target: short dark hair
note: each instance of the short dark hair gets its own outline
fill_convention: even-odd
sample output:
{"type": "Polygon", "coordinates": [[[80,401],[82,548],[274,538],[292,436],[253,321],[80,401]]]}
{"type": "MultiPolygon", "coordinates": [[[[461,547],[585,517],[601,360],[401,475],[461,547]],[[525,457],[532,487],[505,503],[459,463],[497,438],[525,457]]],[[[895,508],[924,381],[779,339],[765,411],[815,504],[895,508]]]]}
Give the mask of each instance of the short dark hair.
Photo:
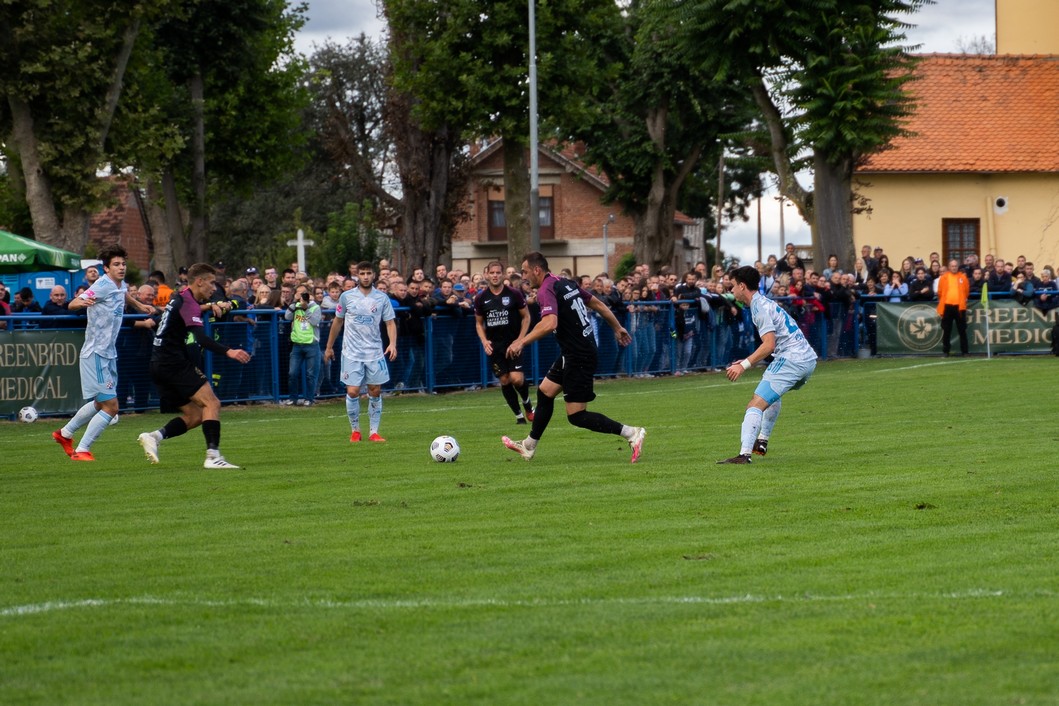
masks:
{"type": "Polygon", "coordinates": [[[165,277],[164,273],[160,270],[155,270],[150,273],[149,277],[153,278],[160,282],[165,283],[165,277]]]}
{"type": "Polygon", "coordinates": [[[373,264],[369,261],[362,261],[356,264],[356,269],[358,272],[362,270],[370,270],[373,272],[375,271],[373,264]]]}
{"type": "Polygon", "coordinates": [[[205,277],[209,277],[216,278],[217,270],[212,266],[207,263],[195,263],[189,267],[187,274],[189,281],[193,281],[205,277]]]}
{"type": "Polygon", "coordinates": [[[527,263],[531,267],[539,267],[546,272],[550,270],[548,264],[546,257],[539,251],[532,251],[523,256],[522,261],[527,263]]]}
{"type": "Polygon", "coordinates": [[[104,247],[100,252],[98,256],[105,268],[109,266],[114,258],[119,257],[127,260],[127,252],[122,246],[114,244],[104,247]]]}
{"type": "Polygon", "coordinates": [[[743,284],[749,289],[756,290],[760,283],[760,274],[757,269],[751,266],[743,266],[730,271],[729,276],[735,281],[743,284]]]}

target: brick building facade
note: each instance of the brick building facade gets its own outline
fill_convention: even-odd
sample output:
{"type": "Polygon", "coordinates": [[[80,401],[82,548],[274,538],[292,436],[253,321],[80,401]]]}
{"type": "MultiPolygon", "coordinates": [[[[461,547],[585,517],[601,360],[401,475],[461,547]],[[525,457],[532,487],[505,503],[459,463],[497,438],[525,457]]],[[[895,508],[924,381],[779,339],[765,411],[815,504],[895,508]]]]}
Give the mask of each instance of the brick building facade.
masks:
{"type": "MultiPolygon", "coordinates": [[[[612,274],[621,256],[633,251],[635,225],[632,218],[623,214],[621,204],[603,204],[600,200],[609,184],[606,175],[585,165],[579,158],[576,145],[565,145],[561,149],[552,145],[539,147],[539,169],[541,228],[541,248],[554,271],[569,267],[575,274],[595,275],[608,270],[612,274]],[[603,243],[605,229],[608,257],[605,264],[603,243]]],[[[472,217],[457,227],[452,243],[453,267],[471,272],[480,272],[489,261],[507,259],[507,241],[503,210],[504,190],[502,140],[497,139],[473,147],[471,191],[468,208],[472,217]]],[[[695,255],[685,247],[684,228],[695,222],[679,213],[673,227],[677,247],[674,265],[683,268],[687,257],[695,255]]]]}

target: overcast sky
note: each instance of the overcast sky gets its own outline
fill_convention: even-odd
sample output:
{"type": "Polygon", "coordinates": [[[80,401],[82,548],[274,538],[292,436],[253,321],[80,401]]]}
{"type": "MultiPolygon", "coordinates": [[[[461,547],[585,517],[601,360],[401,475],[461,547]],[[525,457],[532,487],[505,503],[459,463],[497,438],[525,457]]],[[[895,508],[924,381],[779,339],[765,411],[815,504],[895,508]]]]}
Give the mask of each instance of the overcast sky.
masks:
{"type": "MultiPolygon", "coordinates": [[[[921,45],[917,51],[924,53],[956,53],[961,43],[970,44],[974,39],[982,37],[995,44],[995,0],[936,0],[936,4],[928,6],[908,20],[917,26],[908,31],[908,43],[921,45]]],[[[296,41],[296,47],[302,54],[311,54],[314,47],[329,38],[341,44],[363,32],[372,36],[380,36],[385,29],[376,0],[309,0],[308,22],[296,41]]],[[[727,252],[736,255],[746,264],[757,258],[757,221],[753,216],[749,223],[727,224],[722,236],[722,248],[727,252]]],[[[773,198],[763,201],[762,231],[764,255],[781,252],[779,230],[779,206],[773,198]]],[[[809,229],[792,206],[785,208],[785,242],[809,244],[809,229]]]]}
{"type": "MultiPolygon", "coordinates": [[[[926,8],[909,20],[918,26],[910,32],[910,41],[924,45],[920,51],[942,53],[956,51],[958,40],[962,37],[966,39],[982,35],[992,38],[995,33],[994,8],[995,0],[937,0],[936,4],[926,8]]],[[[314,43],[319,44],[329,37],[340,43],[363,32],[375,36],[380,35],[385,27],[375,0],[309,0],[308,23],[297,39],[297,48],[304,53],[310,53],[314,43]]]]}

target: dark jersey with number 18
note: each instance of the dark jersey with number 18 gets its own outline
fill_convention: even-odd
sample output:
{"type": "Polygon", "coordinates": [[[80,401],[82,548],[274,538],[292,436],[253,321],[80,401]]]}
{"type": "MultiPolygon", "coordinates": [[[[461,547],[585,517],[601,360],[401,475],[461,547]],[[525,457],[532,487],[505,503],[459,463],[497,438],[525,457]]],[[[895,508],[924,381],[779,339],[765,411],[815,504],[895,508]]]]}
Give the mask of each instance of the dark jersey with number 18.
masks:
{"type": "Polygon", "coordinates": [[[538,302],[540,306],[542,318],[551,314],[557,315],[558,321],[555,335],[562,354],[571,358],[595,358],[597,353],[591,316],[588,305],[592,295],[570,280],[558,278],[549,272],[538,290],[538,302]]]}

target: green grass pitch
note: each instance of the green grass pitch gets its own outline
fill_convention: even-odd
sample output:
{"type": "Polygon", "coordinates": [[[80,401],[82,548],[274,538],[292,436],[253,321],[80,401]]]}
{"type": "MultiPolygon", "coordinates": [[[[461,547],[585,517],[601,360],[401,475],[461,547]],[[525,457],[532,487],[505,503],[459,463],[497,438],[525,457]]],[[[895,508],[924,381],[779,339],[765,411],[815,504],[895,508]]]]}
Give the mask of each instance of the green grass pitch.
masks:
{"type": "Polygon", "coordinates": [[[633,466],[624,440],[571,427],[560,405],[532,463],[501,447],[501,434],[522,436],[498,391],[386,398],[382,431],[388,443],[351,445],[343,406],[225,408],[221,450],[239,471],[204,471],[201,432],[163,443],[158,467],[145,462],[135,437],[167,419],[159,414],[126,415],[95,444],[96,464],[70,463],[49,436],[57,420],[0,424],[0,703],[5,704],[925,704],[1059,704],[1059,485],[1055,390],[1059,369],[1051,356],[1014,359],[900,359],[823,363],[805,388],[788,395],[767,456],[748,467],[715,465],[737,452],[741,414],[760,376],[759,368],[734,385],[718,374],[599,383],[592,409],[648,429],[643,458],[633,466]],[[432,463],[428,444],[438,434],[453,434],[463,449],[457,464],[432,463]]]}

